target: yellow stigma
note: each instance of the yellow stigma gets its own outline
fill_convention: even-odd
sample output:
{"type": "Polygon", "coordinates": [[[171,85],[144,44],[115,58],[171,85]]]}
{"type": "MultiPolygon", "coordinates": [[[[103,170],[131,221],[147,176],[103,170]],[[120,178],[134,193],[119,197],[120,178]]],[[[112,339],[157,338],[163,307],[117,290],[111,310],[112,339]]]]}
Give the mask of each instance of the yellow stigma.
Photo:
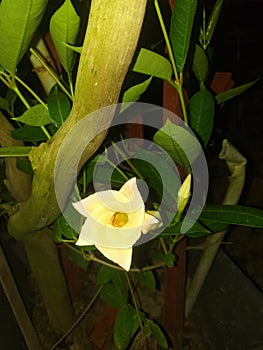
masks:
{"type": "Polygon", "coordinates": [[[116,227],[123,227],[129,220],[128,216],[126,213],[118,212],[117,212],[113,215],[112,220],[112,225],[116,227]]]}

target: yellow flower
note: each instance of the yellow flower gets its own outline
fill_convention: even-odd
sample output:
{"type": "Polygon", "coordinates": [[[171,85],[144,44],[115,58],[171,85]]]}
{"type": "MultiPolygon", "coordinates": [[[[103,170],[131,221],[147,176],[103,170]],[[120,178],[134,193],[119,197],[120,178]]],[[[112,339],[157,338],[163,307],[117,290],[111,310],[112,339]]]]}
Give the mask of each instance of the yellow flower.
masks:
{"type": "Polygon", "coordinates": [[[80,201],[72,204],[78,212],[87,218],[83,225],[76,245],[82,246],[95,245],[98,250],[107,258],[118,264],[126,270],[130,269],[132,258],[132,247],[140,237],[142,233],[146,233],[155,228],[159,221],[153,216],[146,213],[144,203],[136,183],[136,178],[132,178],[125,183],[119,191],[112,190],[97,192],[80,201]]]}

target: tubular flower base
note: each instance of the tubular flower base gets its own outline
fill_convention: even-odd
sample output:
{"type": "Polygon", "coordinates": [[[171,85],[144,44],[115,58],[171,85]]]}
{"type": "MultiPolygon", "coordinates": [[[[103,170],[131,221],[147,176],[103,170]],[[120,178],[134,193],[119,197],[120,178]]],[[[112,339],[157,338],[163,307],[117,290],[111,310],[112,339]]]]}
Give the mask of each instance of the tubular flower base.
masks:
{"type": "Polygon", "coordinates": [[[97,192],[80,201],[72,204],[75,209],[87,219],[83,225],[76,245],[83,246],[95,245],[98,250],[106,257],[119,265],[128,271],[130,269],[132,258],[132,247],[140,237],[142,233],[145,234],[157,227],[160,222],[153,216],[146,213],[144,203],[136,183],[136,178],[132,178],[125,183],[119,191],[112,190],[97,192]]]}

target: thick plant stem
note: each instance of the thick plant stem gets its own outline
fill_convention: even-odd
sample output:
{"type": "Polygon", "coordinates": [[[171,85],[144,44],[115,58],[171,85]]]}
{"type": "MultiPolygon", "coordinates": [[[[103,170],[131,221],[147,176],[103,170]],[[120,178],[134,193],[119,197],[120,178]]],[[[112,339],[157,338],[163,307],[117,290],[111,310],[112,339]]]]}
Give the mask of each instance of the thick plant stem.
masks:
{"type": "MultiPolygon", "coordinates": [[[[223,141],[222,149],[218,157],[226,162],[230,172],[229,183],[223,202],[226,205],[233,205],[237,204],[243,189],[245,178],[246,164],[246,160],[232,144],[227,140],[223,141]]],[[[185,315],[186,319],[189,316],[196,301],[199,293],[204,283],[213,262],[214,261],[222,241],[227,230],[220,232],[206,238],[205,248],[194,276],[189,287],[186,299],[185,315]]]]}
{"type": "Polygon", "coordinates": [[[71,302],[69,298],[63,273],[61,269],[56,246],[52,237],[52,233],[47,227],[38,232],[35,232],[24,241],[25,248],[31,269],[33,275],[41,292],[41,294],[45,302],[46,310],[54,330],[61,335],[67,331],[72,325],[75,319],[71,302]],[[63,309],[63,315],[60,314],[63,309]]]}
{"type": "MultiPolygon", "coordinates": [[[[67,295],[63,275],[60,269],[54,244],[52,244],[50,234],[45,228],[55,220],[61,213],[57,202],[54,185],[54,171],[57,155],[64,138],[82,118],[101,108],[118,102],[119,94],[137,44],[144,16],[147,0],[93,0],[91,6],[89,20],[85,39],[83,45],[76,82],[75,96],[72,111],[63,125],[49,141],[33,148],[29,156],[34,173],[30,198],[23,202],[18,203],[15,213],[11,215],[8,224],[9,233],[17,239],[24,241],[31,268],[39,285],[50,318],[58,333],[63,333],[71,326],[73,313],[67,295]]],[[[82,164],[93,155],[105,137],[106,131],[94,138],[99,126],[108,125],[113,118],[113,114],[103,115],[95,119],[91,117],[88,129],[83,131],[83,135],[88,134],[92,140],[87,146],[82,156],[82,164]]],[[[63,195],[66,200],[71,189],[67,181],[65,181],[63,195]]],[[[76,155],[73,143],[71,153],[66,161],[71,165],[71,161],[76,155]]]]}
{"type": "MultiPolygon", "coordinates": [[[[100,0],[93,0],[91,5],[89,22],[80,60],[76,83],[75,96],[72,110],[66,121],[48,143],[43,143],[38,147],[33,148],[30,154],[30,158],[34,172],[32,191],[29,200],[19,204],[16,213],[10,217],[8,227],[10,234],[18,239],[22,239],[27,235],[48,225],[56,219],[60,212],[57,203],[54,187],[54,169],[57,155],[64,138],[80,119],[101,108],[118,102],[120,90],[134,53],[139,37],[147,0],[114,0],[110,1],[100,0]]],[[[105,132],[99,135],[94,140],[92,136],[96,135],[99,126],[108,125],[114,116],[110,115],[102,115],[95,119],[91,117],[89,127],[85,131],[93,140],[88,146],[83,154],[82,163],[93,155],[105,137],[105,132]]],[[[65,182],[65,199],[70,191],[69,184],[65,182]]],[[[73,148],[71,157],[76,157],[73,148]]],[[[70,155],[67,160],[71,164],[70,155]]]]}

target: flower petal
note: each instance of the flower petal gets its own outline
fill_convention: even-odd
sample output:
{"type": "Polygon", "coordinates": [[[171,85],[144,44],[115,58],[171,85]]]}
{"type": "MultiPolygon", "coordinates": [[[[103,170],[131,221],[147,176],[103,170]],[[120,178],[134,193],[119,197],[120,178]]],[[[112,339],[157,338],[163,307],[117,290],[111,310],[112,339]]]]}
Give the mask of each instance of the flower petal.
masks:
{"type": "Polygon", "coordinates": [[[142,233],[145,234],[159,227],[160,224],[162,224],[160,220],[158,220],[155,216],[145,213],[145,218],[142,227],[142,233]]]}
{"type": "Polygon", "coordinates": [[[116,263],[127,271],[129,271],[131,265],[132,257],[132,247],[125,249],[121,249],[107,248],[103,246],[96,245],[96,248],[107,258],[112,261],[116,263]]]}
{"type": "Polygon", "coordinates": [[[119,191],[112,190],[97,192],[96,193],[97,198],[101,205],[105,207],[109,210],[116,212],[122,212],[129,213],[134,212],[144,207],[144,203],[140,193],[137,187],[136,178],[132,178],[123,185],[119,191]]]}
{"type": "Polygon", "coordinates": [[[83,235],[79,235],[77,242],[75,244],[79,246],[87,246],[94,245],[94,244],[88,241],[83,235]]]}

